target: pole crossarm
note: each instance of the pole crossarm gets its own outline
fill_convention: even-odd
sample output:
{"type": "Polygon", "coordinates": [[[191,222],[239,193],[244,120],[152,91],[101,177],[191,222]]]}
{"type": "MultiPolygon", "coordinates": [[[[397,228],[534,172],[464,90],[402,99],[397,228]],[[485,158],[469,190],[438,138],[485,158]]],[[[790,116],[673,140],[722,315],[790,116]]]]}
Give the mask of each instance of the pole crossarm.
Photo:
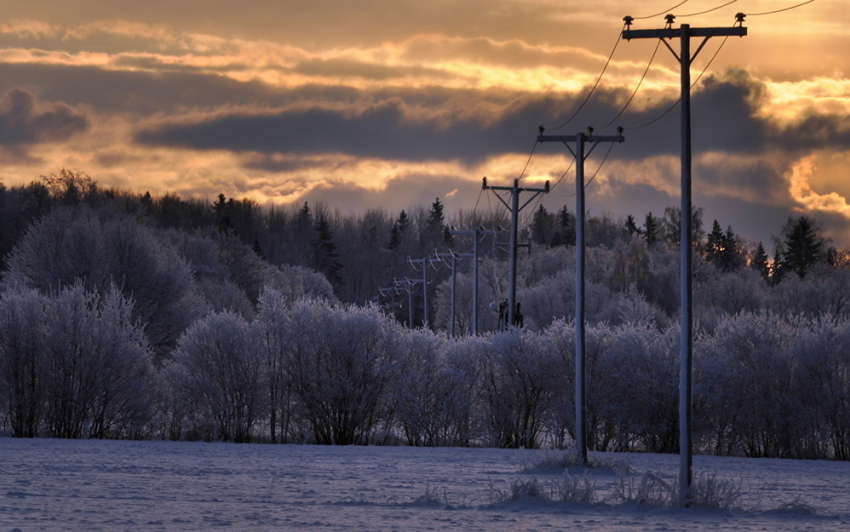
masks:
{"type": "MultiPolygon", "coordinates": [[[[668,39],[677,38],[682,36],[682,29],[668,28],[666,29],[634,30],[623,30],[622,34],[622,38],[626,40],[645,38],[651,38],[668,39]]],[[[738,36],[742,37],[747,35],[747,27],[722,27],[720,28],[689,28],[687,34],[692,37],[738,36]]]]}

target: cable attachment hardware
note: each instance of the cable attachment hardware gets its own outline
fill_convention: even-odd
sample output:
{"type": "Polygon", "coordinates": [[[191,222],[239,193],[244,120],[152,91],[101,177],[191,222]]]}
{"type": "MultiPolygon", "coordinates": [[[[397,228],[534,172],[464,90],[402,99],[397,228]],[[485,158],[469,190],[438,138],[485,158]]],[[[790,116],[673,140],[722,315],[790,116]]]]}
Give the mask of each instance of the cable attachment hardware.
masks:
{"type": "Polygon", "coordinates": [[[673,23],[675,19],[675,15],[671,14],[667,14],[665,17],[666,25],[666,29],[671,29],[673,23]]]}
{"type": "Polygon", "coordinates": [[[740,12],[735,15],[736,21],[736,23],[738,27],[742,27],[746,16],[747,15],[741,12],[740,12]]]}
{"type": "Polygon", "coordinates": [[[624,22],[627,29],[631,26],[634,20],[635,19],[631,16],[625,16],[623,19],[624,22]]]}

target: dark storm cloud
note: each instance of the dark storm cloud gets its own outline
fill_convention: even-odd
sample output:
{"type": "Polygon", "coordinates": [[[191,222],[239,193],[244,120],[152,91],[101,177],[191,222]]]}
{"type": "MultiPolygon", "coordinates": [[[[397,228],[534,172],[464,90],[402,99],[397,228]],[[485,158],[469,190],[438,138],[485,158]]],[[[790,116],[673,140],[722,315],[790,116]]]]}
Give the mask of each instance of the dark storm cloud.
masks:
{"type": "MultiPolygon", "coordinates": [[[[447,89],[384,89],[373,92],[312,87],[297,91],[267,90],[265,104],[271,108],[275,102],[287,102],[278,110],[221,112],[194,119],[169,118],[149,125],[135,135],[137,142],[153,145],[181,146],[189,149],[292,154],[342,153],[357,156],[402,160],[458,159],[474,163],[494,154],[525,152],[533,141],[538,124],[556,125],[571,115],[585,96],[581,92],[575,97],[447,89]],[[336,102],[340,105],[318,105],[316,101],[336,102]],[[294,101],[304,104],[296,107],[286,105],[294,101]]],[[[811,116],[798,124],[781,128],[758,114],[766,93],[763,84],[740,70],[707,78],[692,98],[694,152],[721,151],[732,153],[753,153],[769,148],[800,149],[800,136],[805,136],[809,144],[828,140],[833,146],[850,146],[842,117],[811,116]]],[[[626,140],[618,156],[631,159],[679,153],[679,107],[658,118],[676,104],[672,97],[638,112],[627,112],[600,134],[613,134],[615,125],[624,125],[626,140]],[[634,128],[652,122],[648,127],[634,128]]],[[[623,89],[598,89],[578,116],[563,128],[547,130],[547,134],[575,134],[590,125],[599,126],[616,116],[630,93],[623,89]]],[[[238,101],[251,101],[248,93],[260,98],[262,85],[251,88],[219,82],[210,93],[232,92],[238,101]]],[[[178,76],[182,80],[200,81],[192,76],[178,76]]]]}
{"type": "Polygon", "coordinates": [[[178,146],[201,150],[224,149],[239,152],[257,151],[271,153],[300,154],[342,153],[364,157],[415,161],[438,159],[476,161],[487,155],[515,151],[533,139],[534,129],[527,124],[523,130],[507,127],[507,123],[516,121],[514,112],[495,127],[476,117],[444,124],[448,117],[422,118],[411,115],[399,98],[373,104],[355,114],[350,111],[316,107],[308,109],[259,114],[249,113],[233,113],[194,122],[168,121],[142,129],[135,136],[136,141],[143,144],[178,146]]]}
{"type": "Polygon", "coordinates": [[[20,89],[11,89],[0,102],[0,145],[8,147],[18,147],[42,143],[63,141],[78,133],[84,131],[90,127],[89,119],[83,114],[64,103],[56,103],[38,102],[32,94],[20,89]]]}

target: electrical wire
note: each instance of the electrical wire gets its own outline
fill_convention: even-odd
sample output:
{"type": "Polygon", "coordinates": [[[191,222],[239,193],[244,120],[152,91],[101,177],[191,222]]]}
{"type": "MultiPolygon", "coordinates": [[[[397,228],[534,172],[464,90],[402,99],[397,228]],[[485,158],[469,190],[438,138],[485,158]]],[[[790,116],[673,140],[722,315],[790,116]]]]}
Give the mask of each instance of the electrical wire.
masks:
{"type": "Polygon", "coordinates": [[[615,143],[611,142],[608,149],[606,153],[593,175],[590,180],[587,181],[584,186],[586,188],[591,184],[605,163],[612,150],[615,143]]]}
{"type": "MultiPolygon", "coordinates": [[[[609,65],[621,39],[622,29],[618,34],[614,45],[601,72],[597,78],[595,83],[586,97],[576,110],[566,121],[555,127],[545,129],[557,130],[565,126],[573,120],[587,103],[598,86],[603,76],[609,65]]],[[[624,24],[623,29],[627,28],[624,24]]]]}
{"type": "Polygon", "coordinates": [[[677,18],[696,16],[706,14],[715,11],[732,4],[737,2],[739,0],[731,0],[731,1],[716,7],[700,12],[696,13],[692,13],[684,15],[676,15],[677,18]]]}
{"type": "MultiPolygon", "coordinates": [[[[681,98],[679,98],[667,109],[663,113],[652,120],[639,126],[627,127],[623,129],[632,130],[641,129],[653,124],[665,116],[677,106],[681,102],[681,98]]],[[[711,58],[698,76],[691,84],[690,89],[693,89],[708,69],[723,47],[728,39],[728,36],[726,36],[711,58]]]]}
{"type": "Polygon", "coordinates": [[[666,10],[656,14],[647,16],[639,17],[632,17],[633,20],[646,20],[644,19],[654,18],[659,16],[664,15],[686,3],[690,0],[686,0],[666,10]]]}
{"type": "Polygon", "coordinates": [[[753,16],[757,16],[768,15],[794,9],[810,3],[814,2],[814,0],[809,0],[799,4],[785,8],[767,12],[757,13],[746,13],[746,16],[750,17],[753,16]]]}
{"type": "MultiPolygon", "coordinates": [[[[573,166],[574,165],[576,161],[575,157],[573,157],[573,159],[568,167],[561,176],[555,184],[550,187],[550,193],[554,190],[563,179],[573,166]]],[[[570,196],[565,196],[568,197],[570,196]]]]}
{"type": "Polygon", "coordinates": [[[521,180],[523,177],[535,152],[536,148],[538,144],[538,140],[537,142],[536,138],[533,146],[524,166],[522,171],[519,176],[518,180],[521,180]]]}
{"type": "Polygon", "coordinates": [[[642,83],[645,79],[656,55],[661,43],[660,39],[656,44],[656,46],[643,74],[632,94],[618,114],[610,121],[606,124],[597,129],[604,129],[612,125],[627,109],[637,93],[642,83]]]}

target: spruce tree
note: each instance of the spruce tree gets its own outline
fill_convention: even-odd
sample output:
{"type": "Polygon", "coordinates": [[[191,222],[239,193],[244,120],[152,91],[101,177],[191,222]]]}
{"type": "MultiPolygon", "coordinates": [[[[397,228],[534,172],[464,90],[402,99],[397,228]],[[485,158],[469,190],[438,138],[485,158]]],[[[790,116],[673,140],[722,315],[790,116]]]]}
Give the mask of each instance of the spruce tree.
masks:
{"type": "Polygon", "coordinates": [[[761,274],[762,278],[766,281],[768,281],[770,276],[770,267],[766,253],[766,252],[761,242],[759,242],[750,263],[750,267],[761,274]]]}
{"type": "Polygon", "coordinates": [[[313,258],[312,263],[312,268],[324,274],[335,289],[338,289],[342,282],[339,272],[342,266],[338,259],[337,247],[333,240],[333,234],[328,221],[324,214],[320,214],[316,222],[315,229],[317,233],[316,239],[312,243],[313,258]]]}
{"type": "Polygon", "coordinates": [[[825,240],[821,235],[821,228],[815,221],[805,216],[801,216],[797,219],[789,218],[783,231],[785,250],[782,256],[782,265],[789,271],[794,271],[802,279],[812,265],[824,259],[825,247],[825,240]]]}

